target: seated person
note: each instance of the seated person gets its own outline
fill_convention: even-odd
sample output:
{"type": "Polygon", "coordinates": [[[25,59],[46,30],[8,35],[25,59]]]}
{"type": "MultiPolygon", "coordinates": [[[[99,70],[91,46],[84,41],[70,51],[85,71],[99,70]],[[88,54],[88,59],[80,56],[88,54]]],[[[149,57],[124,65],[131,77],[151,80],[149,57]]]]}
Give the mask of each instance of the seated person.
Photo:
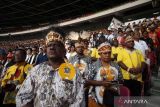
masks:
{"type": "Polygon", "coordinates": [[[100,56],[100,60],[99,58],[93,65],[92,69],[90,73],[90,80],[87,80],[86,83],[87,85],[91,85],[95,87],[94,88],[92,87],[91,95],[94,99],[95,101],[91,100],[91,96],[89,99],[89,107],[100,107],[107,106],[111,107],[113,106],[114,96],[118,95],[118,92],[116,86],[114,85],[112,85],[112,83],[114,84],[114,81],[117,81],[122,80],[122,75],[120,69],[120,68],[117,63],[111,61],[111,47],[109,43],[102,43],[98,48],[98,52],[100,56]],[[94,103],[94,104],[92,103],[93,101],[94,103]],[[96,101],[96,103],[94,102],[96,101]]]}

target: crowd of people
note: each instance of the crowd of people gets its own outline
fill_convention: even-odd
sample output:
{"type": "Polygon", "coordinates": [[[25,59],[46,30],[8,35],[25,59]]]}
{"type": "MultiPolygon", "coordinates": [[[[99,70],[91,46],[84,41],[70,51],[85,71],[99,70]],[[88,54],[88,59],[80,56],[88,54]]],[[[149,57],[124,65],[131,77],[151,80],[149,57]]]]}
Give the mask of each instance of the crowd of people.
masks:
{"type": "Polygon", "coordinates": [[[45,40],[43,39],[32,39],[30,40],[22,40],[24,41],[20,40],[22,41],[18,40],[11,40],[1,41],[0,44],[0,48],[6,50],[6,51],[13,50],[19,47],[24,47],[25,48],[35,46],[36,47],[40,47],[40,46],[45,44],[45,40]]]}
{"type": "Polygon", "coordinates": [[[0,57],[0,81],[1,85],[0,90],[1,95],[0,102],[3,106],[10,107],[47,107],[114,107],[114,96],[146,96],[150,95],[149,90],[151,87],[151,76],[153,71],[156,71],[157,66],[159,66],[160,38],[160,20],[156,19],[152,20],[147,19],[137,24],[135,23],[116,29],[105,29],[93,31],[88,39],[79,38],[77,41],[63,38],[60,33],[53,31],[49,32],[44,40],[20,41],[8,44],[5,42],[1,42],[0,57]],[[121,90],[122,87],[124,88],[127,90],[121,90]]]}

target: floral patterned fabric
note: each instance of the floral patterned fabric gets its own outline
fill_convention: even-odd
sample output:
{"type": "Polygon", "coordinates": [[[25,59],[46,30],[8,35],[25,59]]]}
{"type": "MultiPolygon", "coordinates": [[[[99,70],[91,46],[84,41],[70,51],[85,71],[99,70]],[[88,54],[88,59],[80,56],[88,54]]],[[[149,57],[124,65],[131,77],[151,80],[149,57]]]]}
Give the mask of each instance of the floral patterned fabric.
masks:
{"type": "MultiPolygon", "coordinates": [[[[97,61],[92,64],[89,70],[90,74],[89,75],[89,79],[94,80],[96,80],[96,75],[98,74],[99,70],[102,66],[101,61],[99,58],[97,61]]],[[[110,65],[111,67],[115,67],[118,71],[118,75],[117,80],[123,80],[122,72],[121,72],[120,68],[116,62],[110,62],[110,65]]]]}
{"type": "Polygon", "coordinates": [[[54,70],[53,69],[47,62],[45,62],[38,65],[32,69],[30,74],[29,74],[24,82],[17,95],[16,100],[17,107],[19,107],[23,106],[32,101],[33,101],[33,103],[34,107],[82,107],[82,101],[84,92],[83,89],[84,89],[83,85],[83,81],[79,73],[78,72],[73,80],[74,81],[66,81],[62,80],[58,73],[58,69],[54,70]]]}
{"type": "MultiPolygon", "coordinates": [[[[109,73],[108,75],[105,69],[106,74],[104,75],[102,75],[102,73],[104,69],[104,67],[103,67],[101,62],[99,58],[95,63],[92,64],[92,68],[91,66],[90,69],[91,67],[90,72],[89,76],[90,75],[89,79],[92,80],[103,81],[107,80],[108,81],[119,81],[123,80],[123,78],[120,68],[117,63],[113,62],[110,62],[109,66],[110,65],[109,69],[113,72],[112,73],[110,75],[111,76],[112,74],[113,73],[114,75],[112,79],[111,78],[111,77],[109,77],[109,73]]],[[[92,98],[100,104],[102,104],[103,100],[103,95],[104,87],[102,86],[94,86],[96,87],[92,87],[91,86],[90,91],[89,93],[92,98]]],[[[111,87],[116,88],[117,88],[116,84],[114,87],[114,85],[111,87]]]]}

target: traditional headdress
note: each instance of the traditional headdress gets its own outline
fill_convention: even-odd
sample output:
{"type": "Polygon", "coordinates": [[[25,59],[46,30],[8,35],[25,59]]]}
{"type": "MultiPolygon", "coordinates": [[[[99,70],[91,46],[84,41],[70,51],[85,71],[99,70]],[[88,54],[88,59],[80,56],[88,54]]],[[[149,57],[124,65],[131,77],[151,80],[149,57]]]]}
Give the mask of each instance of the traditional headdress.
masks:
{"type": "Polygon", "coordinates": [[[127,36],[125,39],[125,43],[132,41],[134,41],[133,37],[131,36],[127,36]]]}
{"type": "Polygon", "coordinates": [[[98,53],[103,53],[104,52],[111,51],[111,45],[108,43],[103,43],[99,45],[98,49],[98,53]]]}
{"type": "Polygon", "coordinates": [[[63,42],[63,38],[59,33],[52,31],[51,31],[47,34],[46,39],[46,44],[48,44],[50,42],[55,41],[59,41],[63,42]]]}

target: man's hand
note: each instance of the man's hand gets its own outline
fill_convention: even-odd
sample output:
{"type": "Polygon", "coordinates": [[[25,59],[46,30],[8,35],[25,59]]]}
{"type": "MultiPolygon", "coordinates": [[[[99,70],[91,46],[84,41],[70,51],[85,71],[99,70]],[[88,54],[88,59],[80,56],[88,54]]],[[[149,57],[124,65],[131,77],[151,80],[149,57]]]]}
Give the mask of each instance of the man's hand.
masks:
{"type": "Polygon", "coordinates": [[[130,73],[135,75],[138,74],[142,72],[141,69],[142,68],[130,68],[129,70],[129,74],[130,73]]]}
{"type": "Polygon", "coordinates": [[[130,68],[129,71],[129,73],[134,74],[135,74],[136,69],[134,68],[130,68]]]}
{"type": "Polygon", "coordinates": [[[137,67],[139,68],[136,68],[136,74],[138,74],[142,72],[141,68],[137,67]]]}
{"type": "Polygon", "coordinates": [[[109,87],[113,85],[111,83],[107,81],[103,81],[104,83],[103,82],[104,86],[103,84],[104,87],[109,87]]]}

